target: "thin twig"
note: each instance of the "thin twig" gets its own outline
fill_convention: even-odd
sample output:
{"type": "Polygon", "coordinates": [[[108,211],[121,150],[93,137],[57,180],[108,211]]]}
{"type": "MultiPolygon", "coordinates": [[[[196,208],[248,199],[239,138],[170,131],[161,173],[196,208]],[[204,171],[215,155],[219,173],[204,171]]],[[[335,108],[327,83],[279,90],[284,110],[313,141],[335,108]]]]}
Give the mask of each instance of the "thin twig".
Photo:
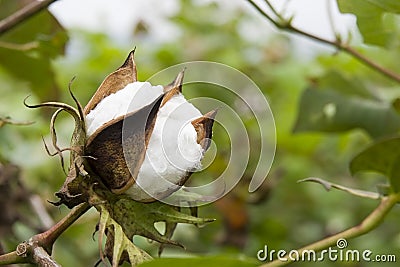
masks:
{"type": "MultiPolygon", "coordinates": [[[[303,255],[304,252],[312,251],[317,252],[321,251],[330,247],[334,247],[339,239],[349,239],[357,237],[369,232],[374,229],[382,222],[385,217],[394,206],[394,205],[400,201],[400,194],[394,194],[382,199],[378,207],[373,210],[360,224],[350,228],[344,231],[313,243],[297,250],[298,255],[303,255]]],[[[278,259],[260,266],[258,267],[269,267],[284,266],[289,264],[293,262],[293,259],[287,257],[287,261],[282,261],[278,259]]]]}
{"type": "Polygon", "coordinates": [[[48,7],[49,5],[58,0],[35,0],[26,6],[20,9],[14,13],[0,21],[0,35],[6,32],[22,22],[36,14],[42,10],[48,7]]]}
{"type": "Polygon", "coordinates": [[[247,0],[256,10],[270,22],[276,26],[277,28],[281,28],[281,25],[269,15],[262,9],[252,0],[247,0]]]}
{"type": "Polygon", "coordinates": [[[47,229],[51,228],[52,225],[54,225],[54,221],[53,220],[47,211],[44,205],[43,204],[42,200],[39,195],[35,194],[33,194],[29,197],[29,201],[32,208],[36,213],[43,227],[45,227],[41,229],[47,229]]]}
{"type": "Polygon", "coordinates": [[[269,1],[265,0],[263,1],[267,4],[270,9],[274,14],[276,16],[282,21],[286,21],[285,20],[282,14],[275,9],[275,8],[269,1]]]}
{"type": "MultiPolygon", "coordinates": [[[[383,75],[395,81],[400,82],[400,74],[394,72],[380,65],[374,61],[370,59],[339,39],[333,41],[304,31],[296,27],[291,24],[291,19],[281,21],[277,21],[268,14],[259,6],[252,0],[247,0],[258,12],[279,29],[286,31],[306,37],[316,41],[336,47],[338,50],[343,51],[351,55],[365,65],[377,71],[383,75]]],[[[269,1],[265,0],[268,6],[272,6],[269,1]]],[[[283,16],[277,15],[278,19],[283,16]]],[[[274,12],[275,9],[271,10],[274,12]]]]}

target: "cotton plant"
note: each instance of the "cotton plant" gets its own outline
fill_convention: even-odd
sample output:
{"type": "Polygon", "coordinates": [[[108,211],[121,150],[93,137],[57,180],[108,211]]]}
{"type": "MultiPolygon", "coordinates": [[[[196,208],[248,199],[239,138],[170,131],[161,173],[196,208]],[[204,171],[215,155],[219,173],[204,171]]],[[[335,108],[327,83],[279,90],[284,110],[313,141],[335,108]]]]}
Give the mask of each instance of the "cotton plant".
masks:
{"type": "Polygon", "coordinates": [[[103,261],[109,260],[114,267],[127,260],[133,266],[151,258],[147,253],[134,245],[132,239],[134,235],[140,235],[159,242],[161,252],[165,244],[181,245],[171,239],[177,223],[188,223],[200,225],[213,220],[198,218],[195,203],[191,209],[191,215],[181,212],[181,208],[166,204],[161,201],[178,191],[186,182],[192,173],[200,169],[204,153],[209,147],[216,110],[203,114],[183,96],[182,91],[184,71],[180,72],[171,84],[164,86],[138,81],[135,61],[133,50],[122,66],[107,76],[84,109],[71,92],[77,108],[59,102],[49,102],[38,105],[26,105],[31,108],[44,107],[58,107],[50,122],[53,146],[64,167],[63,152],[70,151],[70,162],[66,180],[56,195],[60,200],[53,204],[86,211],[93,205],[101,215],[98,224],[100,256],[103,261]],[[58,148],[56,131],[54,127],[58,114],[63,111],[69,112],[76,121],[70,147],[64,149],[58,148]],[[154,222],[165,222],[165,231],[162,235],[154,226],[154,222]],[[103,237],[107,237],[103,248],[103,237]]]}

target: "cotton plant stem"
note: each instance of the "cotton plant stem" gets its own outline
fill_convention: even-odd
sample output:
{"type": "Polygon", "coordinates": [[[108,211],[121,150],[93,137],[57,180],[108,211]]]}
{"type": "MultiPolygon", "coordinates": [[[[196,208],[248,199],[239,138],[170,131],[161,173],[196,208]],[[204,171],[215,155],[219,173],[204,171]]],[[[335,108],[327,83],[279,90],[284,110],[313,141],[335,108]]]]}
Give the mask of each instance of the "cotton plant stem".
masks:
{"type": "MultiPolygon", "coordinates": [[[[316,41],[335,47],[339,50],[345,52],[353,57],[365,65],[377,71],[383,75],[397,82],[400,82],[400,74],[394,72],[386,68],[379,64],[362,54],[352,47],[347,44],[342,42],[340,39],[332,40],[326,39],[321,37],[304,31],[296,27],[291,24],[291,19],[283,19],[283,17],[273,9],[272,12],[279,18],[276,20],[262,9],[261,7],[252,0],[247,0],[258,12],[275,26],[280,29],[286,31],[303,36],[316,41]]],[[[273,6],[268,2],[270,1],[265,1],[269,7],[273,6]]]]}
{"type": "Polygon", "coordinates": [[[50,256],[53,244],[62,233],[67,229],[80,217],[90,209],[90,204],[84,203],[77,206],[70,211],[68,215],[48,230],[32,237],[29,240],[18,245],[17,250],[0,256],[0,266],[3,265],[19,263],[35,263],[39,266],[46,266],[55,267],[59,266],[50,256]]]}
{"type": "Polygon", "coordinates": [[[22,22],[36,14],[42,10],[46,8],[51,4],[58,0],[35,0],[26,6],[20,9],[14,13],[0,21],[0,35],[6,32],[22,22]]]}
{"type": "Polygon", "coordinates": [[[48,253],[43,247],[39,246],[33,248],[33,262],[37,264],[40,267],[63,267],[59,264],[53,259],[51,257],[48,253]]]}
{"type": "MultiPolygon", "coordinates": [[[[369,232],[377,227],[383,220],[396,203],[400,202],[400,194],[395,194],[382,198],[382,199],[378,207],[371,212],[359,225],[352,227],[344,231],[311,244],[301,248],[297,250],[298,255],[302,255],[302,252],[311,250],[317,252],[321,251],[330,247],[335,247],[337,240],[342,238],[349,239],[357,237],[369,232]]],[[[289,264],[294,261],[287,257],[287,261],[282,261],[278,259],[268,263],[258,266],[261,267],[271,267],[284,266],[289,264]]]]}

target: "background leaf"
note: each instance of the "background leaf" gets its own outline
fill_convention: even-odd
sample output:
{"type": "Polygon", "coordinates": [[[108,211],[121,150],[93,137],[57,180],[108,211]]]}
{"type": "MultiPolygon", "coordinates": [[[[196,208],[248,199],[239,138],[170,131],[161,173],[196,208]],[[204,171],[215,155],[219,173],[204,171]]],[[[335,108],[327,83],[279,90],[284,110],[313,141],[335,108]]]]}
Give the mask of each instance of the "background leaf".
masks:
{"type": "Polygon", "coordinates": [[[375,143],[368,148],[363,151],[355,157],[353,159],[350,164],[350,169],[353,174],[363,171],[372,171],[380,173],[384,175],[388,178],[393,189],[397,192],[400,188],[400,140],[399,136],[394,138],[388,139],[381,141],[375,143]]]}
{"type": "MultiPolygon", "coordinates": [[[[51,60],[60,55],[63,55],[65,51],[65,46],[68,40],[67,32],[58,22],[56,18],[48,11],[44,10],[23,23],[5,33],[0,36],[0,66],[15,77],[22,80],[29,82],[30,86],[34,93],[38,95],[42,101],[59,99],[59,91],[58,86],[55,80],[55,74],[52,68],[51,60]]],[[[27,4],[25,0],[12,1],[14,0],[1,0],[0,19],[8,16],[23,6],[27,4]]]]}
{"type": "Polygon", "coordinates": [[[361,0],[337,0],[339,8],[342,13],[351,13],[356,15],[358,27],[364,39],[365,43],[387,47],[389,47],[398,42],[399,32],[400,28],[398,22],[398,18],[391,15],[396,14],[400,14],[400,2],[396,0],[367,0],[369,1],[361,0]]]}
{"type": "Polygon", "coordinates": [[[383,102],[368,100],[358,97],[350,97],[335,90],[322,90],[315,88],[307,88],[301,96],[298,117],[294,129],[295,132],[313,131],[330,132],[337,132],[346,131],[359,128],[363,129],[375,138],[396,133],[400,130],[400,116],[391,105],[383,102]]]}

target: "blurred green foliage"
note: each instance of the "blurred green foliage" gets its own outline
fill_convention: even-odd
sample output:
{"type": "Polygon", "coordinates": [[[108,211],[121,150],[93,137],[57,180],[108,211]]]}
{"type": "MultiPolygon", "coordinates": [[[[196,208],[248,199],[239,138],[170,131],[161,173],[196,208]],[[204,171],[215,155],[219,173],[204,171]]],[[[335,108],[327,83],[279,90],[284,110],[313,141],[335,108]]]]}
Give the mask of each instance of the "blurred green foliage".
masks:
{"type": "MultiPolygon", "coordinates": [[[[348,55],[341,53],[333,55],[328,51],[322,50],[310,60],[304,60],[295,53],[296,40],[284,33],[275,33],[256,41],[247,39],[239,30],[240,26],[254,16],[237,9],[226,10],[217,4],[200,4],[189,1],[180,1],[180,13],[171,19],[180,29],[181,35],[173,41],[160,44],[148,42],[146,29],[133,29],[132,46],[117,45],[107,35],[75,29],[66,32],[49,12],[43,12],[6,34],[0,37],[0,117],[10,116],[14,121],[35,121],[31,126],[4,125],[0,129],[0,162],[13,162],[21,168],[21,182],[35,194],[39,194],[48,212],[55,221],[68,212],[63,206],[59,210],[44,201],[54,199],[53,193],[59,189],[65,177],[57,159],[48,157],[43,147],[41,136],[49,143],[49,113],[26,109],[21,102],[29,94],[29,104],[47,100],[56,100],[71,103],[67,88],[72,77],[78,76],[72,85],[73,92],[83,104],[87,102],[105,76],[116,68],[135,45],[139,80],[146,80],[155,73],[174,64],[195,60],[206,60],[223,63],[242,71],[256,83],[268,99],[275,117],[277,134],[277,148],[275,160],[268,178],[260,189],[252,195],[247,192],[248,183],[255,168],[257,155],[253,155],[241,183],[227,196],[219,202],[200,208],[200,216],[218,219],[200,230],[193,226],[178,226],[174,239],[185,245],[186,250],[169,246],[165,251],[165,258],[142,266],[253,266],[257,264],[256,253],[266,245],[274,249],[294,249],[357,224],[377,205],[376,201],[354,197],[338,191],[328,192],[312,184],[297,184],[297,180],[312,176],[326,179],[338,184],[375,191],[378,184],[392,182],[398,190],[398,167],[382,170],[380,174],[362,173],[352,176],[348,167],[353,157],[374,141],[398,134],[400,122],[396,104],[400,95],[399,84],[385,78],[348,55]],[[195,259],[175,260],[186,256],[201,256],[195,259]],[[229,14],[220,19],[221,12],[229,14]]],[[[354,43],[365,56],[400,74],[399,56],[398,13],[398,1],[353,1],[338,1],[341,12],[355,14],[364,43],[354,43]]],[[[91,236],[99,217],[92,210],[82,218],[57,241],[54,250],[55,259],[65,266],[92,266],[99,257],[97,242],[91,236]]],[[[396,254],[400,248],[400,233],[398,227],[399,209],[394,209],[380,228],[366,235],[348,242],[351,249],[368,249],[377,254],[396,254]]],[[[203,172],[190,178],[194,183],[215,177],[223,170],[229,157],[229,142],[221,127],[214,128],[214,140],[218,147],[217,157],[212,165],[203,172]]],[[[13,250],[18,242],[29,238],[35,230],[25,222],[19,221],[9,226],[9,235],[0,238],[5,251],[13,250]]],[[[72,123],[66,115],[57,122],[57,130],[61,144],[67,147],[72,130],[72,123]]],[[[186,97],[214,94],[232,106],[236,99],[227,98],[206,87],[185,91],[186,97]]],[[[398,151],[388,154],[386,148],[378,147],[379,153],[366,153],[367,163],[387,156],[397,164],[398,151]]],[[[19,1],[0,1],[0,19],[18,8],[19,1]]],[[[140,237],[133,239],[142,248],[156,256],[157,246],[140,237]]],[[[253,118],[243,119],[250,134],[258,130],[253,118]]],[[[353,171],[369,169],[362,163],[353,161],[353,171]]],[[[348,263],[344,266],[372,266],[367,263],[348,263]]],[[[259,136],[255,133],[250,142],[257,144],[259,136]]],[[[337,266],[341,263],[324,262],[324,266],[337,266]]],[[[257,27],[269,27],[267,21],[257,27]]],[[[394,262],[382,266],[397,266],[394,262]]]]}

